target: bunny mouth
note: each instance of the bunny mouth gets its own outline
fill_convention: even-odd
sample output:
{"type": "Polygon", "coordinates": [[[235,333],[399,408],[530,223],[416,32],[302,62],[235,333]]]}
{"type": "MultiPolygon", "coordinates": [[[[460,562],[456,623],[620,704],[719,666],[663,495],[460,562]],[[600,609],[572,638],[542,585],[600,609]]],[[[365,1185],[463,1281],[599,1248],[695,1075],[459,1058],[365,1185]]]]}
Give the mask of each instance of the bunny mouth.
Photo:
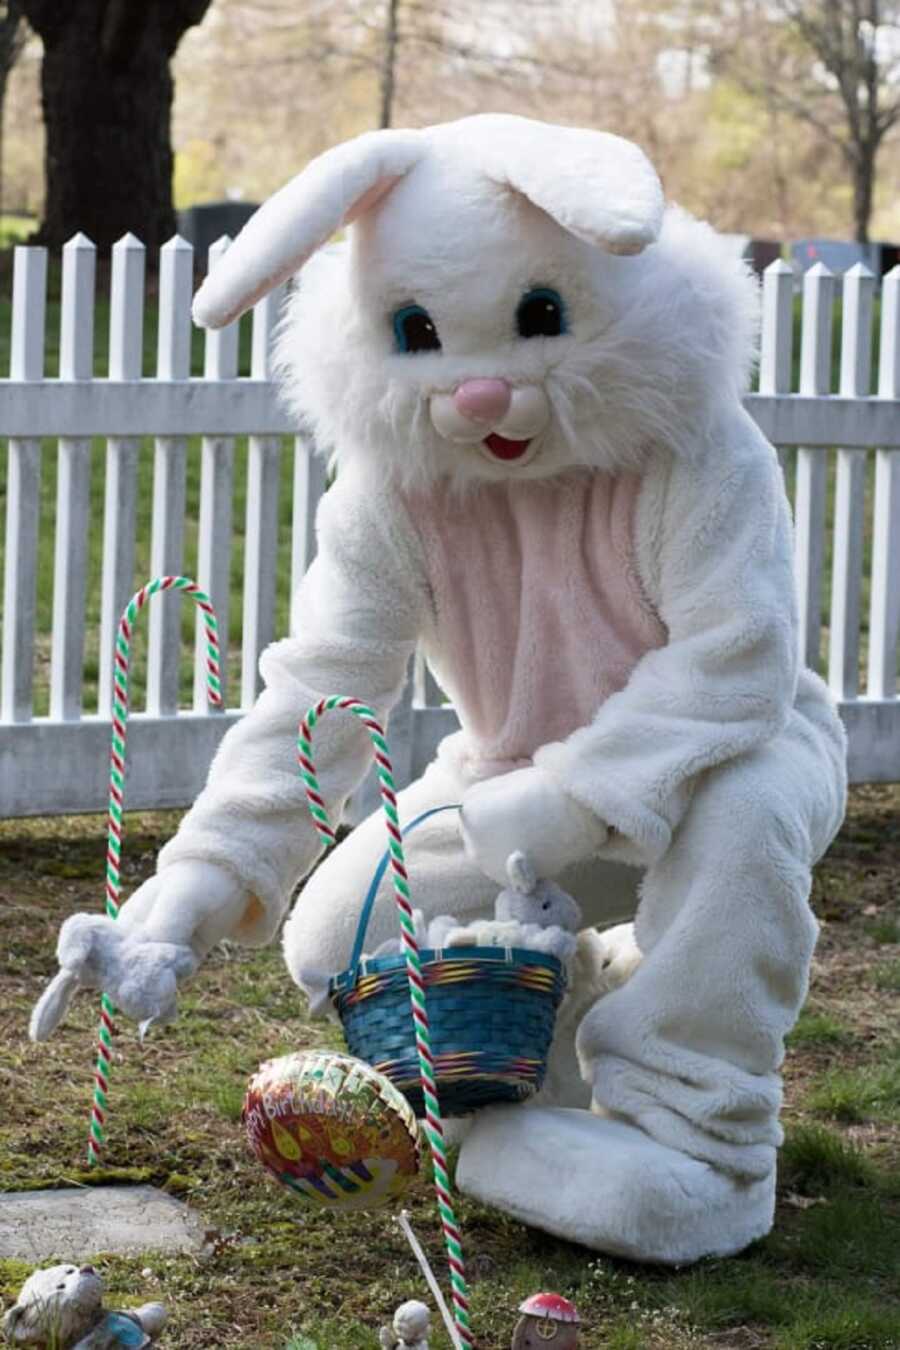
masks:
{"type": "Polygon", "coordinates": [[[494,432],[482,440],[481,444],[487,448],[492,457],[506,462],[515,461],[523,457],[529,449],[533,438],[519,440],[507,438],[494,432]]]}

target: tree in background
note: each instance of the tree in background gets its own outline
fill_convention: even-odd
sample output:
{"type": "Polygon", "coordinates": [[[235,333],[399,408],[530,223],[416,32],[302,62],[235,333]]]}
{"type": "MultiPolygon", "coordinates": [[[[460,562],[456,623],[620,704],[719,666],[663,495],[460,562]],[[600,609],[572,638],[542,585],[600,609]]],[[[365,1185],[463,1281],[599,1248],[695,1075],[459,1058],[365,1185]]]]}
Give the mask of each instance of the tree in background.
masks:
{"type": "Polygon", "coordinates": [[[173,234],[171,120],[173,85],[170,62],[185,31],[202,19],[212,0],[21,0],[26,19],[42,40],[44,49],[41,82],[46,138],[46,198],[40,241],[57,248],[79,229],[104,247],[131,230],[144,241],[152,255],[173,234]]]}
{"type": "Polygon", "coordinates": [[[852,181],[854,237],[861,243],[868,243],[879,152],[887,135],[900,119],[900,4],[879,0],[753,0],[740,6],[739,22],[720,32],[716,40],[718,65],[773,112],[810,128],[826,143],[836,148],[852,181]]]}
{"type": "Polygon", "coordinates": [[[3,0],[0,4],[0,213],[2,213],[3,191],[3,113],[7,84],[10,73],[22,49],[25,39],[25,27],[22,21],[22,0],[3,0]]]}

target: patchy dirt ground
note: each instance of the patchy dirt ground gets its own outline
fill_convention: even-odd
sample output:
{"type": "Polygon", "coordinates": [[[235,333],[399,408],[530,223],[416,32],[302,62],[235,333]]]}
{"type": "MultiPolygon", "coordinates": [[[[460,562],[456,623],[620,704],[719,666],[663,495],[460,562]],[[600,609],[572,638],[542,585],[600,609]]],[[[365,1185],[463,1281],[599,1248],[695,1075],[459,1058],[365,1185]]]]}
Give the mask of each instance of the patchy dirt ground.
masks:
{"type": "MultiPolygon", "coordinates": [[[[257,954],[226,946],[216,953],[182,999],[180,1020],[140,1046],[132,1028],[120,1033],[112,1080],[110,1138],[103,1171],[87,1173],[84,1160],[96,1017],[95,1000],[79,998],[65,1027],[46,1046],[31,1046],[25,1036],[29,1008],[56,966],[53,955],[58,924],[71,911],[102,909],[103,821],[89,818],[0,822],[0,1191],[110,1180],[149,1181],[189,1200],[206,1217],[207,1247],[198,1257],[99,1258],[111,1292],[125,1303],[159,1297],[170,1306],[173,1321],[163,1343],[174,1350],[376,1347],[378,1326],[401,1299],[423,1293],[414,1260],[389,1217],[381,1213],[343,1218],[307,1214],[263,1174],[244,1146],[238,1118],[246,1079],[261,1059],[306,1046],[337,1043],[331,1027],[310,1020],[274,949],[257,954]]],[[[705,1262],[681,1272],[637,1267],[546,1238],[473,1203],[459,1202],[481,1350],[505,1350],[521,1297],[543,1286],[575,1298],[585,1320],[584,1347],[611,1350],[770,1350],[899,1350],[900,1337],[900,786],[855,789],[846,826],[816,874],[813,903],[823,925],[808,1002],[791,1040],[785,1071],[787,1142],[781,1159],[778,1219],[772,1235],[736,1260],[705,1262]]],[[[156,851],[178,821],[172,813],[127,818],[123,874],[127,890],[152,871],[156,851]]],[[[438,1269],[443,1257],[426,1179],[409,1201],[414,1223],[438,1269]]],[[[11,1299],[27,1272],[24,1263],[0,1260],[0,1298],[11,1299]]]]}

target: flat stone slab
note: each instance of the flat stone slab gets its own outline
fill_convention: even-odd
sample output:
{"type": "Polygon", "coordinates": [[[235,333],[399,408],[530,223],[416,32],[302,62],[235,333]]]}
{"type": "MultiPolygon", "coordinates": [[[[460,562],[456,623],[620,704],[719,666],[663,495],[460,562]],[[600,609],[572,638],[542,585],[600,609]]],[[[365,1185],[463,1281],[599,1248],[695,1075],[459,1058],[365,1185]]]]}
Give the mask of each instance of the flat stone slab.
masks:
{"type": "Polygon", "coordinates": [[[103,1186],[0,1193],[0,1256],[40,1261],[53,1257],[78,1262],[98,1253],[139,1254],[148,1251],[190,1252],[201,1249],[206,1229],[201,1218],[184,1203],[149,1185],[133,1186],[103,1186]]]}

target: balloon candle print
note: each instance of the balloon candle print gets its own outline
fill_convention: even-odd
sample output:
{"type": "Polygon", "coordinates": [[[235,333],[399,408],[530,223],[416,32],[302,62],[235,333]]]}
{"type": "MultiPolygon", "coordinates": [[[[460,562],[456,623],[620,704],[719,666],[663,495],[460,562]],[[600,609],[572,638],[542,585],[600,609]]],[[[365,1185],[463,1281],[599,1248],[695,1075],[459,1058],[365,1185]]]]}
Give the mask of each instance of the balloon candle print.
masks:
{"type": "Polygon", "coordinates": [[[265,1062],[249,1082],[242,1117],[253,1153],[278,1180],[305,1201],[334,1212],[376,1208],[402,1195],[419,1171],[420,1158],[417,1120],[406,1100],[389,1080],[352,1056],[326,1051],[307,1051],[265,1062]]]}

